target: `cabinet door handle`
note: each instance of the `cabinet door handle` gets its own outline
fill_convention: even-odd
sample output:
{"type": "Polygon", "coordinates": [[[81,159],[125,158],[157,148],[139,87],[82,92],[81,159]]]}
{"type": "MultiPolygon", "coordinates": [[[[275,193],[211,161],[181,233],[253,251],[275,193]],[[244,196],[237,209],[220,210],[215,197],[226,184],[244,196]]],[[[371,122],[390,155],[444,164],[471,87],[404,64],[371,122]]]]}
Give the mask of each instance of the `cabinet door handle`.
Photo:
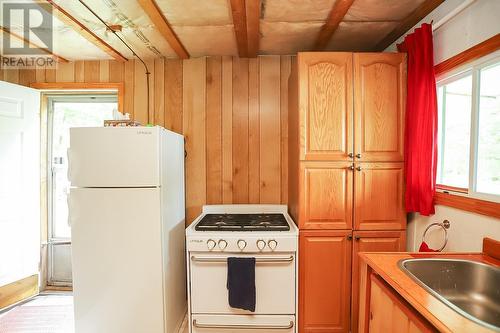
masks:
{"type": "Polygon", "coordinates": [[[349,235],[347,235],[346,239],[347,237],[347,240],[351,241],[353,237],[352,236],[350,233],[349,235]]]}
{"type": "Polygon", "coordinates": [[[356,153],[356,158],[360,159],[361,158],[361,154],[359,152],[357,155],[356,153]]]}
{"type": "Polygon", "coordinates": [[[352,152],[350,152],[349,154],[348,152],[348,157],[351,158],[355,157],[354,156],[352,152]]]}
{"type": "Polygon", "coordinates": [[[357,235],[353,238],[357,241],[361,239],[361,236],[357,235]]]}
{"type": "Polygon", "coordinates": [[[359,166],[357,167],[356,168],[357,171],[361,171],[363,169],[359,166]]]}
{"type": "Polygon", "coordinates": [[[354,170],[354,165],[352,165],[348,167],[348,169],[353,170],[354,170]]]}

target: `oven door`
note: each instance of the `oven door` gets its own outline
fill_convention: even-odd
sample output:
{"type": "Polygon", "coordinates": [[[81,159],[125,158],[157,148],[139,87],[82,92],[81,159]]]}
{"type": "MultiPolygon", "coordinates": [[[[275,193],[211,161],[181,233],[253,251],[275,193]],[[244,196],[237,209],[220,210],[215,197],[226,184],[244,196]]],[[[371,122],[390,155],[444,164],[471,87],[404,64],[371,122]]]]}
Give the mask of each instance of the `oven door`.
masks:
{"type": "MultiPolygon", "coordinates": [[[[295,314],[296,291],[295,255],[288,253],[282,254],[256,255],[255,281],[256,287],[256,307],[255,314],[295,314]]],[[[249,314],[249,311],[234,308],[230,307],[228,302],[227,277],[227,259],[232,254],[198,254],[190,253],[190,260],[191,313],[216,314],[249,314]]]]}
{"type": "Polygon", "coordinates": [[[288,315],[280,315],[276,316],[266,315],[247,316],[241,315],[193,315],[191,319],[192,329],[192,333],[241,333],[239,332],[252,333],[272,332],[281,333],[292,333],[296,332],[295,325],[295,317],[288,315]]]}

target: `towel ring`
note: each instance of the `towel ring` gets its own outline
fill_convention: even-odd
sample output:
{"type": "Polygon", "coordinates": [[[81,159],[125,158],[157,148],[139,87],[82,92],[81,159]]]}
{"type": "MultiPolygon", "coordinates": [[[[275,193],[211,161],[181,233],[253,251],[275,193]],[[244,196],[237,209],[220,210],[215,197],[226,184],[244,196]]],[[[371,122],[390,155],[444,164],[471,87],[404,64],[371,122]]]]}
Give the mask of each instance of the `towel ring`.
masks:
{"type": "Polygon", "coordinates": [[[427,233],[430,228],[434,226],[438,226],[442,228],[444,232],[444,242],[440,249],[436,251],[440,252],[446,247],[448,240],[448,230],[450,227],[450,222],[447,220],[442,221],[444,222],[438,223],[433,223],[428,226],[425,230],[422,237],[422,242],[425,242],[425,238],[427,233]]]}

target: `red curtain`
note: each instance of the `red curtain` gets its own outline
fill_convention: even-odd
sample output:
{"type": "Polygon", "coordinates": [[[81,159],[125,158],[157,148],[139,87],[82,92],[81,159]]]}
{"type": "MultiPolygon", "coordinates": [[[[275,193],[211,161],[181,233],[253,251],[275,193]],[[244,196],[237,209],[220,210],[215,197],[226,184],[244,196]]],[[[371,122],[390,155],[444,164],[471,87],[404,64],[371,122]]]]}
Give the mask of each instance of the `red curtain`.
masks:
{"type": "Polygon", "coordinates": [[[433,59],[433,51],[432,28],[431,24],[424,24],[413,33],[408,35],[402,43],[398,45],[398,51],[407,53],[407,97],[405,139],[405,157],[406,185],[405,202],[407,212],[417,212],[427,216],[434,213],[434,200],[437,164],[437,130],[438,126],[436,86],[433,59]]]}

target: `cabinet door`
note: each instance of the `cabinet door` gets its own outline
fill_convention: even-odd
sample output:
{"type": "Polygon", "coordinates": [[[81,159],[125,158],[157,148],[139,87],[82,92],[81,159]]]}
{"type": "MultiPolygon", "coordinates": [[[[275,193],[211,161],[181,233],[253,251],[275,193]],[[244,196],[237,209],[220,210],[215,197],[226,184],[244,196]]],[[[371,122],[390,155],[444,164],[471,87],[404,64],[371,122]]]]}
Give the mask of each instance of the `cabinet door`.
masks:
{"type": "Polygon", "coordinates": [[[355,198],[354,219],[355,230],[402,230],[406,228],[406,213],[404,207],[404,177],[403,172],[404,164],[402,163],[357,163],[355,168],[354,177],[355,198]]]}
{"type": "Polygon", "coordinates": [[[401,252],[405,251],[406,245],[406,231],[355,231],[353,234],[353,240],[352,273],[352,309],[351,322],[352,332],[357,332],[358,326],[359,297],[360,277],[360,265],[359,252],[401,252]]]}
{"type": "Polygon", "coordinates": [[[409,304],[378,276],[371,274],[371,281],[370,312],[369,333],[384,333],[388,332],[409,333],[422,333],[439,332],[409,304]]]}
{"type": "Polygon", "coordinates": [[[355,112],[354,116],[355,130],[355,152],[358,161],[403,161],[404,135],[404,119],[406,99],[406,55],[399,53],[356,53],[354,57],[354,88],[355,112]]]}
{"type": "Polygon", "coordinates": [[[300,231],[299,243],[299,333],[320,333],[349,332],[350,307],[351,261],[351,248],[352,242],[350,238],[351,231],[300,231]]]}
{"type": "Polygon", "coordinates": [[[302,229],[352,229],[352,198],[353,176],[352,163],[348,162],[300,162],[300,184],[299,188],[300,196],[300,204],[299,227],[302,229]]]}
{"type": "Polygon", "coordinates": [[[348,154],[352,152],[352,109],[353,105],[352,74],[352,53],[343,53],[316,52],[312,53],[298,53],[298,62],[299,101],[300,123],[300,160],[349,160],[348,154]]]}

